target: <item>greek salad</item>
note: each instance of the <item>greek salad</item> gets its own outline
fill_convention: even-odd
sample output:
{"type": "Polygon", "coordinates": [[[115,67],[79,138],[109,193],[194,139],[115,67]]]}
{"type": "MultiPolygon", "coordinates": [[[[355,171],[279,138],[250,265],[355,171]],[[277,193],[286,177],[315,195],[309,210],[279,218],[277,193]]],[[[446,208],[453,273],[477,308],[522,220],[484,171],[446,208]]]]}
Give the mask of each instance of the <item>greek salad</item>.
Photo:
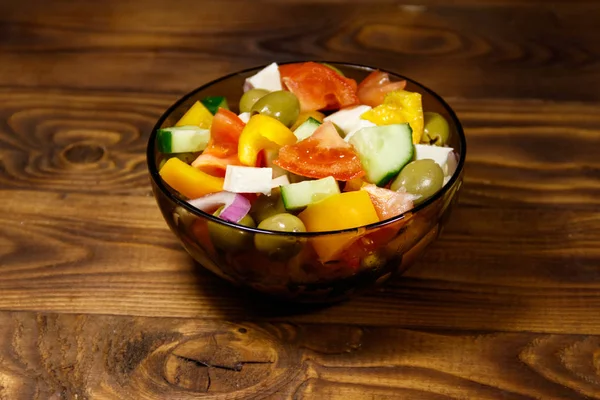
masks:
{"type": "MultiPolygon", "coordinates": [[[[315,62],[279,65],[273,63],[247,79],[241,88],[239,104],[231,105],[225,97],[208,97],[194,103],[174,125],[157,131],[157,149],[166,156],[159,167],[160,178],[193,206],[229,222],[271,231],[300,232],[333,231],[364,226],[398,216],[430,198],[446,184],[455,171],[458,160],[448,141],[451,131],[447,120],[440,114],[423,110],[421,93],[406,91],[406,81],[392,79],[388,73],[375,70],[358,84],[331,65],[315,62]]],[[[314,247],[321,259],[331,259],[349,243],[314,247]]],[[[256,248],[262,247],[257,235],[256,248]]]]}

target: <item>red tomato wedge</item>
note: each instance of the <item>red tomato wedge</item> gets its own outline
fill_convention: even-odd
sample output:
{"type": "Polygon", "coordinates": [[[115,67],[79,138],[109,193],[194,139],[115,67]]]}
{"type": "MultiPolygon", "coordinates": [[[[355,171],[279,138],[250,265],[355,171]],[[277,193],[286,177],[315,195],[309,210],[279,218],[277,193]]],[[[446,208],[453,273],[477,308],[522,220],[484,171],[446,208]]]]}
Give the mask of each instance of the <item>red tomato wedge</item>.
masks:
{"type": "Polygon", "coordinates": [[[413,208],[412,196],[408,193],[398,192],[376,186],[372,184],[361,186],[360,190],[364,190],[368,193],[380,220],[385,220],[399,215],[413,208]]]}
{"type": "Polygon", "coordinates": [[[280,147],[278,158],[272,162],[276,165],[295,174],[307,177],[320,179],[332,175],[336,180],[345,181],[360,177],[365,174],[358,155],[352,146],[344,141],[339,135],[333,123],[325,122],[309,137],[297,143],[280,147]]]}
{"type": "Polygon", "coordinates": [[[375,107],[383,103],[386,94],[390,92],[404,89],[406,85],[406,80],[391,82],[388,73],[376,70],[370,74],[359,84],[357,93],[361,104],[365,104],[370,106],[375,107]]]}
{"type": "Polygon", "coordinates": [[[219,108],[213,119],[210,131],[211,136],[208,145],[202,154],[210,154],[219,157],[225,157],[237,154],[239,138],[245,125],[243,121],[234,113],[223,108],[219,108]]]}
{"type": "Polygon", "coordinates": [[[350,106],[359,104],[359,99],[357,95],[357,84],[355,80],[344,77],[332,69],[319,63],[311,62],[302,63],[288,64],[279,66],[279,70],[283,86],[297,96],[300,102],[301,108],[301,112],[305,112],[321,110],[334,110],[350,106]]]}
{"type": "Polygon", "coordinates": [[[241,165],[237,155],[239,138],[245,125],[241,119],[234,113],[223,108],[219,108],[213,119],[210,130],[211,136],[206,149],[192,163],[193,166],[209,174],[216,176],[224,176],[227,165],[241,165]]]}

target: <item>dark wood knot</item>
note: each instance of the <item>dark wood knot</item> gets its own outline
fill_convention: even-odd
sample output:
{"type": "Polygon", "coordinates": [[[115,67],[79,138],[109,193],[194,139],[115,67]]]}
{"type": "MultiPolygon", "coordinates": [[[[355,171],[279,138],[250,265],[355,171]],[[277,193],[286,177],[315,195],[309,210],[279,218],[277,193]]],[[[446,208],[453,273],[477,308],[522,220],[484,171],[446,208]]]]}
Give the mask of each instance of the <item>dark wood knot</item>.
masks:
{"type": "Polygon", "coordinates": [[[175,347],[166,358],[163,371],[165,380],[177,387],[198,392],[221,393],[236,392],[255,385],[265,380],[271,376],[276,368],[277,352],[269,341],[259,336],[249,335],[239,332],[231,331],[193,338],[175,347]]]}
{"type": "Polygon", "coordinates": [[[106,152],[103,146],[89,142],[79,142],[67,145],[63,151],[63,157],[69,162],[75,164],[91,164],[99,162],[104,157],[106,152]]]}

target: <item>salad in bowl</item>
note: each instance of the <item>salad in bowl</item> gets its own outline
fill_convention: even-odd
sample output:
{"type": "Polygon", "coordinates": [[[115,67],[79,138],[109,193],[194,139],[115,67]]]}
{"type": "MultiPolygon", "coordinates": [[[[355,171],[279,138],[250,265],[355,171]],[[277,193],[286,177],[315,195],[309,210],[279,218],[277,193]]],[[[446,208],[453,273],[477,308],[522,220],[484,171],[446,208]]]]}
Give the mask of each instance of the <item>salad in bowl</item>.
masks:
{"type": "Polygon", "coordinates": [[[266,293],[300,301],[332,301],[347,297],[351,293],[384,281],[396,272],[403,271],[438,234],[449,213],[461,184],[466,145],[461,126],[452,110],[439,96],[413,81],[385,71],[361,66],[310,61],[266,66],[230,75],[188,94],[163,115],[151,136],[148,149],[148,161],[155,195],[164,217],[185,248],[199,263],[228,280],[266,293]]]}

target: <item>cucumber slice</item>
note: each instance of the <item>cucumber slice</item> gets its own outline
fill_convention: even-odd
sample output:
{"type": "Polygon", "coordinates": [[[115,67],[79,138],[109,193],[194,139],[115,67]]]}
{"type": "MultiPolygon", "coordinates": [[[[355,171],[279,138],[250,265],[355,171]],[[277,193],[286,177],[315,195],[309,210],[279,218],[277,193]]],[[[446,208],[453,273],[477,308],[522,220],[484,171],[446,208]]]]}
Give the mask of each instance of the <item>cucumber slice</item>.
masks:
{"type": "Polygon", "coordinates": [[[332,195],[341,193],[337,182],[332,176],[320,179],[307,181],[281,186],[281,195],[284,206],[288,211],[297,210],[322,200],[332,195]]]}
{"type": "Polygon", "coordinates": [[[201,100],[201,103],[214,115],[216,114],[219,108],[223,108],[229,110],[229,107],[226,98],[222,96],[210,96],[201,100]]]}
{"type": "Polygon", "coordinates": [[[312,117],[309,117],[306,121],[299,126],[293,133],[297,137],[298,141],[305,139],[312,135],[317,128],[322,124],[320,122],[312,117]]]}
{"type": "Polygon", "coordinates": [[[162,153],[187,153],[203,151],[206,147],[210,137],[210,133],[209,129],[204,129],[197,126],[182,126],[180,127],[173,127],[160,129],[157,133],[157,143],[158,151],[162,153]]]}
{"type": "Polygon", "coordinates": [[[383,186],[396,176],[405,165],[410,162],[413,156],[414,150],[412,139],[412,130],[409,124],[395,124],[383,126],[367,127],[360,130],[353,135],[349,141],[355,148],[358,153],[368,181],[379,186],[383,186]]]}

